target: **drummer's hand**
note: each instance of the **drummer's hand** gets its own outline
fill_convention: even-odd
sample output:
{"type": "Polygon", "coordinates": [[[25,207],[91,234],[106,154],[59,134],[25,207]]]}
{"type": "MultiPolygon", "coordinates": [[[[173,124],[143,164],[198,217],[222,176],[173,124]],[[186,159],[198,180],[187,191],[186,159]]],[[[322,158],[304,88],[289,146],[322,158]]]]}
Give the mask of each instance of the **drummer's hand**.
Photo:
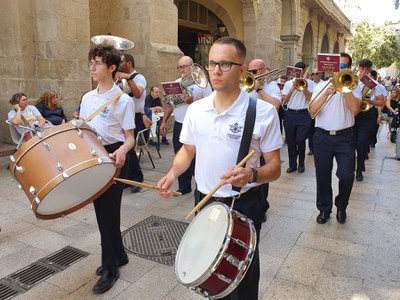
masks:
{"type": "Polygon", "coordinates": [[[250,168],[246,168],[240,167],[241,168],[230,167],[227,172],[227,173],[221,176],[221,180],[224,180],[223,184],[230,184],[234,186],[241,187],[245,186],[248,182],[252,180],[252,172],[250,168]]]}
{"type": "Polygon", "coordinates": [[[112,153],[112,155],[115,160],[114,164],[116,168],[122,168],[126,161],[127,147],[123,145],[122,146],[112,153]]]}
{"type": "Polygon", "coordinates": [[[163,189],[163,191],[160,191],[159,194],[162,197],[166,199],[170,199],[172,197],[172,193],[170,190],[170,189],[176,178],[171,174],[169,172],[167,175],[162,178],[158,181],[157,186],[158,187],[163,189]]]}

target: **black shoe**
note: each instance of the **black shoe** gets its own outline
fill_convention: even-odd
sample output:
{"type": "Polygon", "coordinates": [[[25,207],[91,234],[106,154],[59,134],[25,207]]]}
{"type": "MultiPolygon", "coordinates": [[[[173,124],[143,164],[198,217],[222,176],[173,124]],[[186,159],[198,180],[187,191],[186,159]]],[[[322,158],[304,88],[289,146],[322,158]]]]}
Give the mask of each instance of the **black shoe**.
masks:
{"type": "Polygon", "coordinates": [[[345,223],[347,216],[346,211],[344,210],[339,210],[338,208],[336,217],[338,222],[342,224],[345,223]]]}
{"type": "Polygon", "coordinates": [[[305,167],[303,166],[299,166],[298,169],[298,173],[304,173],[305,169],[305,167]]]}
{"type": "Polygon", "coordinates": [[[369,160],[369,155],[367,154],[366,153],[365,160],[369,160]]]}
{"type": "Polygon", "coordinates": [[[313,150],[310,150],[308,153],[308,155],[313,155],[314,154],[313,150]]]}
{"type": "Polygon", "coordinates": [[[192,190],[190,189],[179,189],[176,191],[182,194],[182,195],[187,194],[192,192],[192,190]]]}
{"type": "Polygon", "coordinates": [[[131,193],[136,193],[140,192],[142,188],[138,186],[132,186],[130,189],[131,193]]]}
{"type": "Polygon", "coordinates": [[[169,143],[167,139],[162,139],[162,142],[161,143],[165,145],[169,145],[169,143]]]}
{"type": "MultiPolygon", "coordinates": [[[[120,257],[119,267],[123,266],[129,263],[129,258],[126,252],[125,253],[121,259],[120,257]]],[[[103,270],[102,266],[101,266],[96,269],[96,274],[97,276],[101,276],[103,271],[103,270]]]]}
{"type": "Polygon", "coordinates": [[[356,180],[359,181],[363,181],[364,178],[362,172],[357,172],[356,176],[356,180]]]}
{"type": "Polygon", "coordinates": [[[263,218],[262,223],[265,223],[267,220],[267,215],[265,212],[263,218]]]}
{"type": "Polygon", "coordinates": [[[286,171],[287,173],[291,173],[296,171],[296,168],[289,167],[286,171]]]}
{"type": "Polygon", "coordinates": [[[104,272],[93,288],[93,292],[97,294],[103,293],[112,288],[115,282],[119,279],[120,275],[119,271],[113,276],[107,271],[105,272],[104,272]]]}
{"type": "Polygon", "coordinates": [[[321,213],[317,216],[316,221],[319,224],[325,224],[329,218],[330,217],[330,213],[326,212],[319,212],[321,213]]]}

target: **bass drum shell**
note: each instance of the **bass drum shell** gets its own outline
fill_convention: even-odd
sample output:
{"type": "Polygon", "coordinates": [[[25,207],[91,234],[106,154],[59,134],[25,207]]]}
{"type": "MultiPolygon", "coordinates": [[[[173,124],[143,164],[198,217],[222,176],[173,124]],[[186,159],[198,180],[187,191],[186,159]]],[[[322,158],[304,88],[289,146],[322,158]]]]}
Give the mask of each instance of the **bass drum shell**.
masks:
{"type": "Polygon", "coordinates": [[[45,130],[24,143],[11,158],[10,170],[21,186],[28,198],[32,209],[37,217],[43,219],[52,219],[65,216],[85,206],[94,200],[107,190],[113,183],[113,177],[118,176],[119,169],[115,167],[113,161],[93,130],[88,125],[83,124],[77,128],[70,123],[66,123],[45,130]]]}

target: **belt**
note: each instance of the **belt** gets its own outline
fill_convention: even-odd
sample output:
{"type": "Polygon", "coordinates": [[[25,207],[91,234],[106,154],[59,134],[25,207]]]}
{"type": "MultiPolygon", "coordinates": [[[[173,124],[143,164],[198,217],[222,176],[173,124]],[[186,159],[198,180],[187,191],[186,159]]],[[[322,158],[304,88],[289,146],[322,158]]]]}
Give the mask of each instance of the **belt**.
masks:
{"type": "Polygon", "coordinates": [[[254,187],[249,189],[246,193],[242,194],[238,194],[237,196],[232,197],[211,197],[216,201],[224,203],[227,202],[231,202],[233,199],[234,198],[240,195],[240,196],[239,200],[241,197],[245,197],[245,196],[247,193],[257,191],[255,190],[259,189],[260,185],[258,185],[254,187]]]}
{"type": "Polygon", "coordinates": [[[347,129],[335,130],[325,130],[321,128],[317,127],[316,126],[315,130],[320,133],[333,136],[340,135],[349,134],[353,132],[353,127],[345,128],[347,129]]]}
{"type": "Polygon", "coordinates": [[[289,108],[286,110],[297,114],[298,113],[304,112],[308,110],[306,109],[291,109],[289,108]]]}

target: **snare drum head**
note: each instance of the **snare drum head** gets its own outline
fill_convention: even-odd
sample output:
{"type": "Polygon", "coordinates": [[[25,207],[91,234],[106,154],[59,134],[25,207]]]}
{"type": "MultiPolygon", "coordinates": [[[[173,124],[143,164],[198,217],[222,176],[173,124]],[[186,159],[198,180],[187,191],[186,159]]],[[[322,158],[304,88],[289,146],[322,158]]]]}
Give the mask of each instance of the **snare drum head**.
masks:
{"type": "Polygon", "coordinates": [[[179,281],[184,284],[189,284],[198,280],[213,267],[213,263],[218,256],[223,247],[224,241],[230,221],[229,208],[221,203],[213,203],[204,209],[193,219],[185,233],[180,243],[176,258],[175,265],[176,274],[179,281]]]}

